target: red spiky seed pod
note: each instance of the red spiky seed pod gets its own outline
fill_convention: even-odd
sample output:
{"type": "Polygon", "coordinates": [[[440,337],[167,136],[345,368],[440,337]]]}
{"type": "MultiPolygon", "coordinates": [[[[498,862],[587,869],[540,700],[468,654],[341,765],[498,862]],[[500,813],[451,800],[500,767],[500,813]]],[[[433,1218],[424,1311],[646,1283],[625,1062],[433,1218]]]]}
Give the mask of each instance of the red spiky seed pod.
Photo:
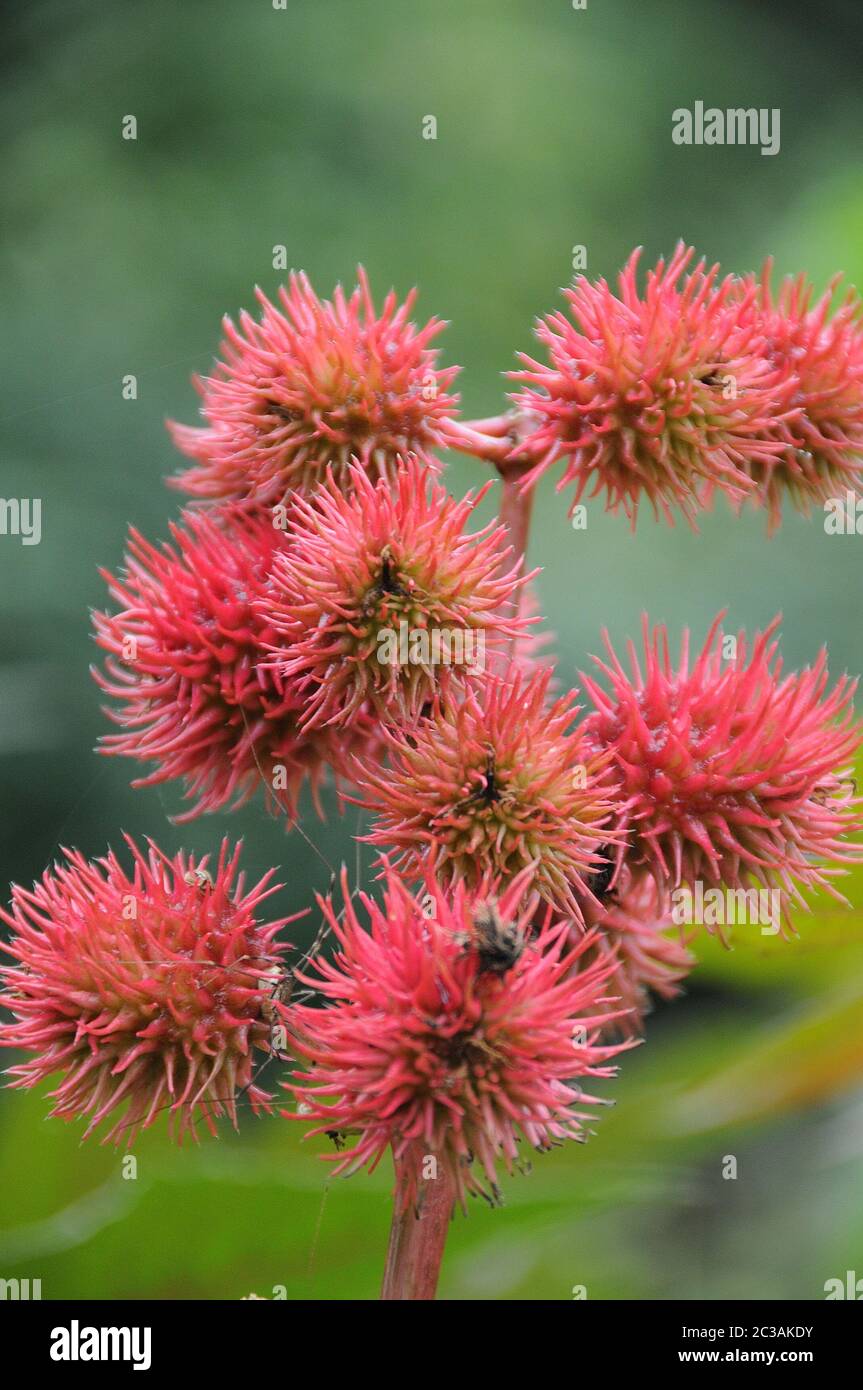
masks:
{"type": "Polygon", "coordinates": [[[363,721],[348,734],[301,730],[302,697],[266,663],[275,632],[258,609],[275,556],[285,544],[284,535],[266,514],[221,516],[188,512],[184,526],[171,526],[174,545],[153,546],[133,530],[123,577],[103,572],[119,611],[94,613],[97,642],[109,653],[104,672],[93,671],[103,691],[119,703],[106,711],[122,732],[103,738],[101,751],[156,765],[153,771],[135,781],[136,786],[150,786],[181,778],[194,805],[179,820],[244,802],[262,785],[271,808],[294,817],[301,788],[308,781],[316,798],[326,768],[341,769],[346,751],[362,745],[363,721]]]}
{"type": "Polygon", "coordinates": [[[434,317],[419,330],[408,320],[417,293],[413,290],[400,306],[392,290],[377,313],[363,268],[358,268],[358,286],[348,298],[338,286],[331,302],[319,300],[305,274],[291,275],[288,287],[280,289],[276,306],[256,290],[262,312],[259,323],[244,311],[237,328],[227,316],[224,321],[223,359],[209,378],[194,380],[203,400],[204,429],[168,423],[179,449],[197,462],[173,481],[175,486],[200,498],[273,505],[297,491],[308,493],[323,481],[328,466],[339,483],[346,482],[350,463],[355,458],[374,476],[393,477],[404,458],[414,454],[434,466],[434,450],[445,446],[445,423],[458,404],[450,389],[458,368],[440,368],[431,342],[445,325],[434,317]]]}
{"type": "Polygon", "coordinates": [[[462,701],[436,705],[413,729],[388,734],[389,766],[355,763],[354,775],[358,790],[349,796],[377,816],[366,839],[388,853],[407,876],[418,881],[431,871],[449,886],[462,882],[475,889],[489,871],[506,883],[525,869],[543,899],[581,923],[583,900],[590,895],[590,880],[602,860],[600,849],[615,834],[609,828],[616,803],[608,756],[586,745],[576,721],[579,710],[574,691],[549,703],[547,697],[551,672],[545,669],[527,677],[513,667],[504,675],[490,675],[482,689],[468,691],[462,701]]]}
{"type": "MultiPolygon", "coordinates": [[[[343,1153],[326,1156],[339,1174],[375,1167],[390,1147],[397,1161],[416,1140],[447,1170],[462,1206],[468,1192],[497,1198],[499,1162],[510,1172],[519,1160],[519,1140],[541,1151],[565,1139],[584,1140],[588,1107],[602,1102],[578,1089],[579,1080],[613,1075],[609,1062],[622,1047],[599,1042],[599,1025],[605,1020],[608,963],[578,969],[582,955],[592,948],[591,936],[569,945],[567,923],[550,923],[528,936],[539,898],[526,891],[530,875],[523,873],[495,900],[494,911],[524,944],[491,970],[478,935],[478,917],[489,912],[488,883],[472,896],[461,882],[450,892],[427,880],[422,907],[392,870],[387,870],[382,907],[362,893],[359,898],[369,926],[362,924],[343,877],[344,913],[337,914],[329,899],[322,902],[323,913],[339,944],[333,961],[315,960],[316,972],[306,980],[326,998],[325,1008],[297,1005],[291,1014],[298,1052],[310,1065],[290,1085],[301,1103],[300,1119],[319,1122],[313,1133],[341,1132],[349,1146],[343,1153]]],[[[415,1188],[409,1180],[400,1195],[405,1205],[411,1202],[415,1188]]]]}
{"type": "Polygon", "coordinates": [[[74,850],[29,891],[14,885],[11,909],[0,914],[14,935],[2,949],[16,962],[1,971],[5,988],[0,1000],[14,1020],[0,1026],[0,1045],[33,1054],[9,1069],[13,1086],[28,1088],[59,1074],[51,1114],[67,1120],[86,1119],[85,1139],[105,1120],[114,1121],[103,1142],[129,1145],[167,1109],[173,1137],[195,1136],[200,1121],[212,1133],[223,1114],[236,1124],[238,1099],[242,1093],[254,1110],[270,1109],[270,1096],[254,1081],[255,1055],[269,1052],[273,1017],[287,1013],[273,996],[273,977],[281,973],[285,945],[274,938],[290,918],[264,923],[258,920],[259,907],[275,890],[272,870],[248,890],[238,869],[239,851],[224,841],[211,875],[207,859],[178,854],[171,860],[151,843],[146,855],[127,837],[134,864],[129,876],[112,851],[91,863],[74,850]]]}
{"type": "Polygon", "coordinates": [[[616,1015],[614,1026],[627,1037],[643,1031],[645,1016],[652,1010],[654,997],[668,1001],[679,994],[681,983],[695,966],[696,960],[681,938],[679,927],[673,926],[672,906],[668,891],[648,875],[633,876],[625,866],[601,897],[601,907],[592,902],[585,904],[585,916],[597,939],[592,955],[611,964],[608,989],[616,1002],[608,1008],[616,1015]]]}
{"type": "Polygon", "coordinates": [[[346,494],[331,475],[312,500],[297,499],[287,529],[287,543],[276,558],[268,591],[260,606],[262,619],[274,630],[273,663],[283,679],[298,691],[305,704],[300,723],[306,729],[350,727],[363,709],[371,708],[384,723],[413,723],[435,695],[445,699],[468,682],[482,680],[492,654],[530,622],[504,614],[524,580],[506,549],[504,528],[490,525],[471,535],[465,527],[488,488],[457,501],[415,461],[403,468],[392,487],[383,479],[374,485],[358,467],[350,470],[352,489],[346,494]]]}
{"type": "Polygon", "coordinates": [[[511,375],[527,384],[514,400],[525,415],[525,432],[514,453],[534,463],[523,480],[526,487],[561,459],[566,465],[557,489],[574,485],[573,509],[584,495],[604,494],[611,513],[622,508],[634,527],[642,499],[670,523],[677,507],[693,527],[707,494],[719,488],[737,502],[754,488],[749,474],[756,465],[768,466],[784,450],[769,428],[788,413],[793,381],[786,367],[767,360],[762,331],[752,306],[756,291],[728,277],[718,281],[718,266],[707,270],[703,261],[686,274],[693,252],[681,243],[667,265],[662,259],[648,274],[643,297],[635,281],[640,251],[634,252],[619,278],[619,296],[601,279],[595,285],[581,275],[565,293],[570,316],[558,311],[540,321],[536,334],[550,356],[548,365],[521,354],[525,368],[511,375]]]}
{"type": "Polygon", "coordinates": [[[724,657],[720,614],[690,668],[688,632],[684,632],[678,663],[672,664],[665,628],[650,629],[644,617],[642,666],[630,642],[631,675],[625,671],[605,633],[608,662],[596,660],[609,688],[583,675],[582,681],[596,708],[585,720],[586,736],[612,757],[622,808],[617,824],[627,843],[615,856],[636,872],[644,871],[668,888],[700,882],[734,888],[755,884],[782,889],[783,916],[787,923],[790,901],[803,902],[800,890],[821,887],[839,896],[831,881],[847,864],[859,861],[863,848],[845,838],[863,825],[849,765],[862,738],[852,705],[855,684],[844,677],[829,691],[825,653],[800,673],[783,675],[775,640],[778,618],[748,646],[743,632],[735,639],[733,656],[724,657]]]}
{"type": "Polygon", "coordinates": [[[781,370],[790,374],[794,384],[792,401],[796,414],[776,421],[768,435],[784,444],[779,456],[752,462],[747,468],[758,488],[753,500],[768,508],[771,531],[779,525],[783,498],[787,497],[795,508],[806,516],[830,499],[844,498],[849,490],[857,496],[863,488],[863,305],[855,290],[849,290],[837,304],[838,276],[815,303],[813,288],[804,275],[784,279],[775,295],[771,287],[771,262],[766,263],[758,289],[757,309],[767,357],[781,370]]]}

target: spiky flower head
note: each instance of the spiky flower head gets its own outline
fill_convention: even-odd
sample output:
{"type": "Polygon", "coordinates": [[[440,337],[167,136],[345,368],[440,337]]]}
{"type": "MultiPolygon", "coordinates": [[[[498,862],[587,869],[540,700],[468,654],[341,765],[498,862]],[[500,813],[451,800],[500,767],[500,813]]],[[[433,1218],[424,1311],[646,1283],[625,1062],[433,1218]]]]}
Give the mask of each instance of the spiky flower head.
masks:
{"type": "Polygon", "coordinates": [[[754,500],[768,507],[771,530],[779,524],[783,496],[805,515],[831,498],[844,498],[848,489],[858,495],[863,489],[863,330],[860,297],[850,288],[838,303],[838,277],[813,304],[813,288],[804,275],[784,279],[775,295],[771,287],[771,266],[769,261],[763,270],[756,303],[768,359],[792,377],[794,416],[777,421],[772,434],[783,443],[782,453],[771,459],[750,461],[747,469],[758,487],[754,500]]]}
{"type": "Polygon", "coordinates": [[[174,442],[197,463],[175,480],[175,485],[197,497],[274,505],[295,491],[310,492],[321,482],[329,465],[340,482],[345,480],[349,462],[356,457],[371,474],[392,477],[402,459],[411,453],[433,463],[433,451],[445,443],[445,422],[458,403],[449,390],[458,368],[438,368],[436,351],[429,345],[445,325],[434,317],[419,330],[408,320],[416,296],[414,290],[401,305],[391,290],[377,314],[364,270],[358,269],[358,286],[348,298],[338,286],[331,302],[319,300],[305,274],[292,274],[287,288],[280,288],[276,306],[259,290],[260,322],[244,311],[237,327],[225,317],[222,357],[211,377],[196,380],[207,425],[200,429],[169,423],[174,442]]]}
{"type": "Polygon", "coordinates": [[[180,820],[246,800],[263,784],[271,805],[294,815],[301,785],[309,779],[315,796],[326,766],[341,767],[345,750],[360,736],[359,726],[350,736],[300,730],[302,702],[298,693],[265,663],[275,634],[258,607],[275,553],[285,544],[284,535],[265,514],[216,518],[207,512],[185,516],[185,526],[171,526],[174,545],[153,546],[133,529],[123,577],[103,573],[119,611],[94,614],[97,642],[109,653],[104,672],[93,671],[102,689],[120,705],[107,711],[122,731],[103,740],[102,751],[154,764],[156,769],[133,784],[140,787],[182,778],[193,806],[180,820]]]}
{"type": "Polygon", "coordinates": [[[596,661],[608,684],[608,691],[589,677],[581,677],[596,709],[585,721],[587,736],[612,756],[623,805],[618,824],[629,844],[616,855],[635,871],[645,870],[669,888],[699,881],[716,886],[744,887],[750,882],[781,889],[784,918],[791,900],[803,903],[800,888],[824,887],[838,896],[830,881],[845,864],[860,859],[861,846],[847,843],[845,836],[861,827],[860,805],[848,767],[862,736],[851,705],[856,684],[844,677],[829,691],[825,653],[800,673],[783,675],[774,636],[779,618],[754,638],[750,652],[744,634],[724,638],[719,615],[690,670],[689,634],[684,631],[678,663],[672,664],[665,628],[650,630],[645,616],[643,668],[630,642],[631,675],[626,672],[605,633],[609,661],[596,661]]]}
{"type": "Polygon", "coordinates": [[[543,898],[581,923],[583,901],[590,896],[589,880],[603,860],[599,850],[615,834],[608,829],[615,803],[607,757],[586,746],[576,720],[579,711],[574,692],[548,702],[549,669],[527,677],[511,667],[504,675],[490,675],[482,689],[469,689],[461,702],[437,702],[427,717],[409,731],[393,730],[388,736],[389,766],[355,765],[354,776],[359,790],[350,797],[377,814],[367,839],[387,852],[404,872],[417,882],[432,871],[444,884],[477,887],[489,871],[506,883],[527,868],[530,881],[543,898]]]}
{"type": "Polygon", "coordinates": [[[27,1088],[59,1074],[51,1114],[67,1120],[86,1118],[85,1139],[109,1116],[113,1123],[104,1140],[127,1146],[166,1109],[172,1134],[180,1141],[201,1122],[213,1133],[222,1114],[235,1121],[241,1091],[255,1110],[270,1109],[270,1096],[254,1082],[254,1054],[269,1050],[273,1020],[286,1015],[272,988],[285,946],[274,939],[287,920],[259,922],[259,907],[274,890],[271,871],[248,890],[238,866],[240,848],[223,843],[211,875],[207,856],[197,859],[180,853],[171,860],[151,843],[146,855],[127,837],[134,864],[129,876],[112,852],[91,862],[73,850],[30,891],[14,885],[11,909],[0,914],[14,934],[3,949],[16,963],[1,970],[5,988],[0,1001],[15,1017],[0,1027],[0,1044],[33,1054],[8,1070],[14,1087],[27,1088]]]}
{"type": "Polygon", "coordinates": [[[467,681],[482,679],[489,653],[507,636],[521,633],[525,623],[501,613],[523,581],[517,565],[509,563],[504,528],[492,524],[471,535],[465,527],[487,489],[457,501],[414,460],[401,471],[393,486],[382,479],[375,484],[356,466],[349,471],[353,486],[347,495],[331,474],[312,500],[297,499],[288,525],[286,546],[275,559],[269,593],[261,606],[262,617],[275,631],[274,664],[281,676],[299,691],[305,703],[301,726],[308,729],[350,726],[362,710],[371,706],[384,721],[413,721],[436,693],[444,697],[467,681]]]}
{"type": "Polygon", "coordinates": [[[673,999],[679,992],[680,984],[697,962],[682,939],[679,927],[673,926],[672,906],[668,890],[649,875],[634,876],[625,865],[603,892],[594,891],[601,900],[601,907],[594,902],[586,904],[585,915],[594,932],[596,940],[591,957],[611,963],[608,991],[615,1001],[608,1009],[615,1014],[615,1027],[626,1036],[640,1032],[655,996],[664,1000],[673,999]]]}
{"type": "MultiPolygon", "coordinates": [[[[461,882],[449,893],[429,879],[422,907],[394,872],[387,870],[383,905],[359,895],[369,926],[362,925],[344,881],[345,907],[342,917],[327,899],[322,910],[339,943],[333,961],[315,960],[316,975],[305,980],[328,999],[323,1009],[300,1005],[291,1010],[298,1051],[310,1064],[292,1085],[302,1103],[302,1118],[321,1122],[315,1133],[338,1131],[349,1137],[350,1148],[330,1157],[340,1174],[376,1166],[391,1145],[397,1161],[417,1139],[450,1175],[462,1206],[468,1192],[497,1197],[499,1161],[510,1172],[519,1160],[519,1139],[541,1151],[565,1139],[584,1139],[585,1107],[600,1102],[577,1089],[580,1079],[613,1075],[608,1062],[621,1048],[598,1043],[598,1029],[610,967],[605,963],[578,970],[581,956],[592,947],[590,936],[570,946],[567,923],[546,923],[534,937],[527,936],[538,899],[526,891],[529,874],[521,874],[490,907],[487,884],[477,898],[461,882]],[[490,966],[486,919],[490,910],[519,946],[490,966]]],[[[412,1201],[410,1183],[402,1196],[412,1201]]]]}
{"type": "Polygon", "coordinates": [[[681,244],[667,264],[662,260],[648,272],[643,296],[639,293],[636,275],[640,251],[634,252],[620,276],[617,295],[602,278],[594,285],[582,275],[564,292],[570,313],[554,312],[539,323],[536,334],[550,357],[547,365],[521,354],[526,367],[513,375],[528,385],[514,399],[532,426],[517,446],[518,454],[534,461],[523,482],[527,487],[562,458],[566,465],[557,490],[574,484],[573,509],[585,495],[605,494],[607,510],[623,509],[634,527],[642,498],[671,523],[676,506],[693,526],[706,492],[719,488],[736,501],[752,490],[750,470],[777,457],[784,447],[769,435],[769,426],[786,414],[792,382],[786,367],[768,362],[757,316],[752,313],[755,286],[742,287],[730,277],[718,280],[718,266],[706,269],[703,261],[687,273],[693,252],[681,244]]]}

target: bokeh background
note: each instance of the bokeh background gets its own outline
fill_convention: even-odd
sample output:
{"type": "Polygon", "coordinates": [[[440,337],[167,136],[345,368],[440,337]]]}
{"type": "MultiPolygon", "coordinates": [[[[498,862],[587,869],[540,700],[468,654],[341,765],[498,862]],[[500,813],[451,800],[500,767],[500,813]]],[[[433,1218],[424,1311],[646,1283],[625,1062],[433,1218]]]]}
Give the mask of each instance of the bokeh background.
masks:
{"type": "MultiPolygon", "coordinates": [[[[88,609],[105,597],[97,566],[119,564],[129,522],[160,538],[180,501],[161,481],[178,466],[163,425],[166,415],[193,422],[198,403],[188,378],[212,362],[222,313],[251,305],[254,283],[275,289],[274,244],[326,294],[363,261],[378,292],[420,284],[419,314],[449,318],[443,359],[460,364],[467,413],[496,413],[516,349],[530,349],[532,317],[557,305],[576,243],[587,246],[589,274],[613,275],[636,243],[651,261],[682,237],[728,269],[747,271],[773,255],[781,271],[807,270],[821,287],[838,270],[863,283],[862,9],[852,0],[770,6],[731,0],[591,0],[582,12],[559,0],[292,0],[280,11],[268,0],[31,1],[7,6],[2,54],[0,176],[7,216],[0,260],[2,495],[43,498],[42,544],[0,536],[0,878],[29,884],[64,844],[99,854],[124,831],[155,835],[166,849],[213,847],[225,831],[244,834],[249,871],[280,864],[285,913],[307,904],[329,875],[317,854],[254,808],[176,828],[177,793],[130,790],[131,765],[92,752],[106,725],[92,681],[88,609]],[[708,105],[781,108],[781,153],[672,145],[671,111],[700,99],[708,105]],[[138,375],[138,400],[122,400],[121,376],[138,375]],[[137,116],[137,142],[120,138],[124,115],[137,116]],[[421,139],[422,118],[437,117],[438,139],[421,139]]],[[[454,1224],[440,1293],[458,1299],[569,1299],[578,1284],[593,1298],[821,1298],[825,1280],[863,1265],[863,877],[848,889],[856,911],[818,905],[794,944],[740,933],[730,953],[708,941],[684,999],[655,1013],[644,1046],[628,1057],[592,1143],[537,1160],[532,1176],[507,1180],[503,1212],[476,1207],[454,1224]],[[722,1179],[726,1155],[737,1157],[738,1180],[722,1179]]],[[[119,1157],[46,1116],[44,1095],[0,1094],[0,1276],[41,1277],[44,1297],[236,1297],[284,1284],[291,1298],[375,1297],[387,1235],[389,1172],[328,1184],[319,1142],[300,1143],[299,1126],[250,1118],[241,1134],[177,1152],[155,1131],[140,1144],[138,1181],[122,1181],[119,1157]]],[[[567,681],[597,648],[604,624],[618,640],[637,629],[640,612],[702,636],[717,609],[750,630],[783,611],[783,654],[796,667],[828,643],[834,672],[863,670],[860,538],[836,538],[792,515],[769,543],[760,516],[710,515],[699,536],[641,521],[636,535],[592,507],[587,532],[573,533],[549,478],[542,483],[530,559],[545,567],[539,590],[567,681]]],[[[327,823],[305,822],[325,859],[354,861],[355,814],[339,821],[331,798],[327,823]]],[[[484,479],[483,464],[454,461],[449,480],[457,492],[484,479]]]]}

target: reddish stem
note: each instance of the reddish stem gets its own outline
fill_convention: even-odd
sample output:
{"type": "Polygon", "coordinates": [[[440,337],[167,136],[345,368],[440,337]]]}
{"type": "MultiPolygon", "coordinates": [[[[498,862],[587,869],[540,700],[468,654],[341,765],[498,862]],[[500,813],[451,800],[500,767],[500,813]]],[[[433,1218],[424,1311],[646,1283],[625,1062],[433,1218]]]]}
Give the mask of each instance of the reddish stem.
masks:
{"type": "Polygon", "coordinates": [[[524,564],[526,556],[534,492],[534,488],[522,489],[522,480],[531,465],[523,464],[500,469],[503,489],[499,513],[499,519],[506,527],[515,558],[524,564]]]}
{"type": "Polygon", "coordinates": [[[504,432],[497,427],[505,422],[501,419],[471,422],[449,421],[444,430],[444,437],[446,446],[459,452],[476,457],[499,466],[505,463],[513,447],[513,440],[508,431],[504,432]],[[489,425],[490,429],[482,428],[489,425]]]}
{"type": "MultiPolygon", "coordinates": [[[[521,485],[524,476],[531,464],[510,463],[505,469],[498,467],[502,480],[502,492],[499,511],[499,520],[506,528],[512,553],[508,554],[503,568],[509,569],[514,559],[521,563],[522,572],[526,571],[526,557],[533,501],[534,488],[523,489],[521,485]]],[[[504,616],[516,620],[520,614],[524,590],[519,587],[504,608],[504,616]]],[[[518,638],[513,633],[495,662],[504,672],[508,661],[515,655],[518,638]]]]}
{"type": "Polygon", "coordinates": [[[430,1158],[427,1145],[421,1140],[410,1144],[403,1155],[394,1161],[396,1180],[395,1203],[381,1297],[385,1301],[429,1301],[434,1299],[455,1197],[454,1182],[442,1165],[438,1165],[436,1178],[423,1178],[424,1166],[430,1158]],[[416,1195],[414,1201],[406,1201],[406,1195],[415,1189],[416,1195]]]}
{"type": "Polygon", "coordinates": [[[498,415],[465,422],[461,422],[466,429],[492,436],[502,437],[512,433],[514,418],[512,412],[505,412],[498,415]]]}
{"type": "Polygon", "coordinates": [[[500,510],[500,520],[506,525],[515,558],[525,561],[532,506],[533,488],[522,490],[520,484],[532,466],[532,461],[519,454],[519,434],[524,422],[516,412],[510,411],[497,416],[471,421],[449,420],[446,427],[446,441],[449,447],[494,464],[503,481],[503,493],[500,510]]]}

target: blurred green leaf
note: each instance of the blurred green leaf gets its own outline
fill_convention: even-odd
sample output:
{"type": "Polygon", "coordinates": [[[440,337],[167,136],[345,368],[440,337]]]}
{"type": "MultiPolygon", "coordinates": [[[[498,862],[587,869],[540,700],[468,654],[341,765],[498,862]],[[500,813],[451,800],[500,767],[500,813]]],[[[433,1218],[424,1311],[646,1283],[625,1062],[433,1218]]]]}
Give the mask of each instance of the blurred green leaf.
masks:
{"type": "Polygon", "coordinates": [[[729,1125],[764,1122],[792,1108],[820,1104],[863,1081],[863,976],[855,983],[811,1005],[799,1007],[760,1035],[745,1035],[745,1049],[738,1059],[674,1101],[669,1108],[669,1124],[675,1133],[696,1133],[729,1125]]]}

